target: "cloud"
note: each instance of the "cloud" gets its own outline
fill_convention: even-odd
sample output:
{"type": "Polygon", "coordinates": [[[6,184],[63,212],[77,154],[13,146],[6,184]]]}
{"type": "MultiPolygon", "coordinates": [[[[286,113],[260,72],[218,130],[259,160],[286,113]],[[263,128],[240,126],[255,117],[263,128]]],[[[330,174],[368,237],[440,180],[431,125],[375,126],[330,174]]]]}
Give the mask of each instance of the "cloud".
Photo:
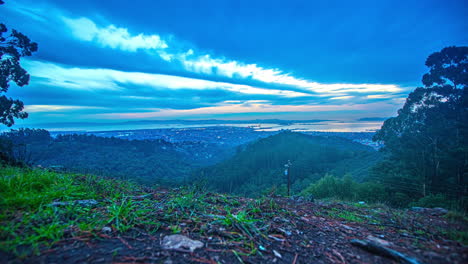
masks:
{"type": "Polygon", "coordinates": [[[356,111],[368,114],[373,113],[377,115],[382,111],[391,116],[394,111],[399,100],[391,98],[375,103],[358,94],[354,95],[334,94],[339,96],[318,96],[314,93],[300,92],[280,88],[276,89],[193,78],[182,77],[173,75],[123,71],[103,68],[85,68],[28,59],[23,59],[23,65],[31,75],[31,84],[26,89],[17,89],[24,92],[25,102],[28,106],[27,111],[34,113],[76,113],[80,118],[101,119],[175,118],[183,118],[214,115],[220,117],[224,114],[246,114],[250,112],[254,114],[307,113],[322,113],[327,116],[331,112],[338,112],[348,115],[356,111]],[[32,95],[34,99],[27,99],[28,95],[32,95]]]}
{"type": "Polygon", "coordinates": [[[373,94],[365,96],[370,99],[384,99],[391,98],[394,96],[391,94],[373,94]]]}
{"type": "Polygon", "coordinates": [[[330,100],[346,100],[354,98],[356,96],[339,96],[335,97],[331,97],[330,100]]]}
{"type": "Polygon", "coordinates": [[[41,6],[18,6],[18,12],[29,17],[37,27],[41,26],[45,37],[59,36],[75,46],[80,55],[82,50],[96,58],[85,57],[77,62],[69,59],[69,54],[65,54],[67,63],[79,63],[87,65],[96,65],[96,61],[120,56],[124,64],[117,64],[111,59],[97,65],[107,65],[100,67],[86,67],[61,64],[45,61],[23,59],[22,64],[32,76],[31,84],[24,89],[19,89],[19,98],[24,98],[29,112],[56,115],[64,113],[68,117],[80,116],[92,119],[117,119],[190,117],[229,114],[268,113],[276,114],[285,113],[297,113],[305,116],[320,112],[325,116],[332,112],[347,115],[357,112],[379,116],[383,110],[385,116],[391,116],[404,101],[402,87],[395,84],[361,83],[320,83],[304,78],[300,78],[284,70],[257,63],[249,63],[204,51],[175,37],[152,32],[141,32],[132,30],[124,25],[105,22],[105,18],[80,17],[60,9],[41,6]],[[156,73],[160,70],[164,70],[164,74],[156,73]],[[124,70],[129,68],[139,71],[124,70]],[[88,45],[82,45],[85,41],[88,45]]]}
{"type": "Polygon", "coordinates": [[[46,112],[67,111],[86,110],[94,110],[107,109],[104,107],[99,107],[83,106],[63,105],[26,105],[25,107],[25,111],[30,113],[41,112],[46,112]]]}
{"type": "Polygon", "coordinates": [[[75,39],[86,42],[95,43],[98,47],[107,48],[129,52],[146,51],[148,56],[160,59],[164,62],[171,65],[172,69],[178,69],[179,74],[182,70],[192,75],[194,73],[203,76],[221,77],[246,82],[259,82],[269,85],[289,87],[297,92],[320,94],[333,97],[350,96],[354,93],[366,94],[371,93],[395,93],[404,91],[405,89],[395,84],[347,83],[320,83],[303,78],[299,78],[281,69],[262,66],[256,63],[247,63],[237,60],[213,55],[198,49],[184,41],[179,40],[173,36],[164,36],[154,33],[131,32],[127,27],[109,23],[105,24],[99,23],[88,17],[74,17],[62,10],[49,5],[27,5],[15,4],[12,8],[18,12],[24,14],[42,23],[49,23],[49,26],[56,27],[60,25],[75,39]],[[45,12],[49,14],[47,22],[42,19],[45,12]]]}
{"type": "MultiPolygon", "coordinates": [[[[235,77],[248,78],[266,83],[302,88],[315,93],[347,93],[354,92],[358,93],[381,92],[398,92],[404,89],[393,84],[349,84],[345,83],[327,84],[319,83],[297,78],[285,73],[278,69],[269,69],[258,66],[255,64],[246,64],[231,60],[211,58],[208,54],[195,58],[185,55],[179,55],[179,58],[182,62],[186,70],[199,73],[208,74],[217,74],[233,78],[235,77]]],[[[194,54],[191,51],[190,55],[194,54]]]]}
{"type": "Polygon", "coordinates": [[[44,15],[44,9],[41,7],[36,7],[23,5],[19,3],[16,1],[12,1],[7,4],[9,5],[5,5],[5,8],[14,10],[15,11],[25,16],[32,18],[32,19],[43,23],[47,22],[47,17],[48,16],[44,15]]]}
{"type": "Polygon", "coordinates": [[[268,95],[284,97],[305,97],[313,95],[289,90],[271,89],[249,86],[250,85],[236,84],[176,76],[172,75],[120,71],[111,69],[69,67],[49,62],[36,61],[30,60],[25,60],[22,62],[33,78],[36,78],[35,82],[64,88],[82,90],[103,90],[118,91],[125,90],[128,85],[135,85],[145,87],[151,87],[156,90],[161,89],[185,89],[198,90],[219,89],[242,94],[253,95],[268,95]]]}
{"type": "Polygon", "coordinates": [[[131,34],[126,27],[118,27],[114,25],[100,26],[90,19],[85,17],[77,18],[62,17],[62,19],[72,33],[74,37],[82,41],[94,42],[103,47],[108,47],[125,51],[134,52],[140,49],[146,50],[155,51],[155,55],[167,62],[181,64],[184,70],[202,75],[218,76],[230,78],[252,80],[269,84],[294,87],[315,93],[335,94],[342,93],[364,93],[377,92],[381,93],[398,92],[404,89],[394,84],[355,84],[343,83],[325,84],[294,77],[287,73],[279,69],[273,68],[267,68],[251,63],[246,63],[221,57],[213,57],[212,55],[195,51],[195,47],[183,51],[176,39],[171,42],[164,41],[160,35],[156,34],[131,34]]]}
{"type": "Polygon", "coordinates": [[[109,47],[113,49],[120,49],[126,51],[134,52],[140,49],[147,50],[162,50],[168,47],[166,43],[160,36],[155,34],[149,35],[140,34],[132,36],[126,28],[117,27],[113,25],[109,25],[105,27],[99,27],[90,19],[83,17],[75,19],[66,17],[62,18],[66,26],[68,26],[74,36],[79,39],[85,41],[94,41],[104,47],[109,47]]]}
{"type": "Polygon", "coordinates": [[[393,113],[395,110],[393,105],[389,104],[374,103],[370,104],[356,104],[334,105],[273,105],[264,101],[252,101],[240,104],[222,103],[215,106],[203,107],[192,109],[169,109],[151,108],[146,112],[109,113],[96,114],[95,117],[106,119],[136,119],[159,118],[181,118],[189,116],[195,117],[198,116],[209,115],[214,117],[228,114],[237,113],[245,114],[250,113],[322,113],[326,114],[335,113],[335,117],[343,116],[343,113],[357,112],[362,114],[383,113],[393,113]]]}

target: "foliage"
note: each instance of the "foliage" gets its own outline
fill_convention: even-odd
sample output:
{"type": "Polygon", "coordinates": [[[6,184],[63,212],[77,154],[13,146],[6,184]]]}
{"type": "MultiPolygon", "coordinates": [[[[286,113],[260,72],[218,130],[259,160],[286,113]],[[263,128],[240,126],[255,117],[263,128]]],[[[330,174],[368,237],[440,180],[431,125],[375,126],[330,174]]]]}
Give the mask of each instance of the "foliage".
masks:
{"type": "MultiPolygon", "coordinates": [[[[390,189],[406,195],[414,201],[431,194],[442,194],[461,203],[467,198],[468,145],[468,47],[448,47],[430,55],[426,62],[430,72],[423,76],[424,88],[420,87],[410,93],[403,108],[398,111],[398,116],[388,119],[376,134],[373,140],[382,141],[385,145],[383,152],[387,154],[386,159],[375,167],[374,172],[371,178],[385,185],[390,189]]],[[[466,203],[460,206],[467,207],[466,203]]]]}
{"type": "Polygon", "coordinates": [[[117,231],[125,231],[137,225],[141,225],[150,230],[158,225],[152,218],[149,208],[142,202],[138,205],[127,197],[133,193],[138,193],[139,189],[132,183],[76,174],[66,174],[51,172],[47,170],[9,167],[0,168],[0,250],[13,250],[17,255],[30,254],[29,249],[37,251],[41,245],[50,245],[68,235],[88,233],[99,230],[108,223],[117,231]],[[81,205],[73,202],[77,200],[91,200],[99,201],[97,205],[81,205]],[[53,202],[61,202],[61,205],[52,205],[53,202]]]}
{"type": "Polygon", "coordinates": [[[300,195],[307,196],[311,195],[315,198],[334,198],[344,200],[362,201],[371,202],[384,202],[388,197],[383,189],[383,186],[376,183],[371,182],[359,183],[353,180],[349,175],[342,178],[338,178],[331,175],[326,175],[315,183],[310,184],[307,188],[302,191],[300,195]]]}
{"type": "Polygon", "coordinates": [[[363,158],[367,156],[376,155],[376,151],[371,148],[343,138],[331,137],[318,137],[286,131],[267,138],[261,139],[246,146],[233,157],[214,166],[202,169],[195,174],[194,178],[204,178],[209,179],[209,186],[218,191],[254,196],[258,195],[276,185],[277,194],[284,190],[287,178],[284,174],[284,164],[291,159],[292,165],[289,172],[291,176],[293,191],[298,192],[310,183],[319,179],[326,173],[338,167],[342,173],[357,171],[350,165],[346,171],[344,164],[358,164],[350,161],[355,159],[366,160],[359,165],[359,178],[366,173],[366,165],[367,169],[377,161],[363,158]]]}
{"type": "Polygon", "coordinates": [[[72,177],[63,175],[55,175],[51,178],[51,173],[46,171],[23,169],[11,167],[1,169],[2,175],[0,179],[0,191],[2,198],[0,201],[0,206],[4,208],[21,208],[28,209],[35,208],[43,204],[48,204],[55,200],[60,200],[87,199],[96,198],[97,193],[82,185],[75,185],[72,177]]]}
{"type": "Polygon", "coordinates": [[[427,196],[423,197],[417,201],[410,204],[412,206],[425,207],[434,208],[432,207],[452,208],[454,207],[453,200],[451,200],[442,194],[438,194],[434,195],[432,194],[427,196]]]}
{"type": "Polygon", "coordinates": [[[107,223],[107,224],[111,224],[113,228],[119,231],[123,231],[124,232],[133,227],[138,223],[138,219],[144,216],[148,209],[138,209],[134,202],[126,197],[120,198],[114,198],[111,203],[107,208],[109,213],[109,217],[107,223]]]}
{"type": "MultiPolygon", "coordinates": [[[[332,231],[338,237],[343,234],[343,221],[355,223],[347,231],[354,229],[356,224],[372,231],[377,225],[378,233],[385,233],[396,226],[400,232],[421,236],[438,236],[466,241],[466,234],[458,223],[465,217],[459,214],[447,216],[457,229],[438,228],[432,229],[433,221],[421,221],[426,218],[381,206],[344,203],[328,203],[314,204],[294,201],[288,198],[268,197],[253,199],[203,192],[203,185],[172,189],[152,189],[117,180],[85,175],[52,172],[41,169],[34,169],[5,167],[0,169],[1,188],[0,193],[0,250],[24,257],[33,253],[42,254],[58,243],[61,245],[78,240],[85,242],[94,239],[118,239],[130,248],[125,239],[132,238],[136,239],[132,244],[138,251],[143,242],[141,237],[147,238],[151,241],[172,233],[188,234],[195,239],[203,241],[212,241],[213,237],[222,237],[222,245],[216,244],[216,249],[224,245],[241,260],[248,256],[264,259],[272,245],[298,241],[304,246],[312,245],[313,240],[307,237],[308,232],[322,227],[332,231]],[[76,199],[94,199],[98,204],[85,205],[77,203],[76,199]],[[61,193],[65,188],[71,188],[80,195],[61,193]],[[30,193],[34,194],[28,199],[24,199],[20,202],[13,197],[25,197],[30,193]],[[300,224],[302,220],[311,223],[312,219],[314,224],[300,224]],[[40,190],[44,196],[37,195],[36,190],[40,190]],[[304,233],[296,230],[306,228],[304,233]],[[313,215],[321,217],[313,219],[313,215]]],[[[334,183],[345,182],[358,187],[361,183],[353,182],[348,176],[347,179],[334,179],[334,183]]],[[[54,247],[61,253],[62,246],[54,247]]]]}
{"type": "Polygon", "coordinates": [[[42,129],[24,129],[22,128],[17,130],[11,130],[11,132],[0,134],[0,139],[0,160],[7,164],[18,165],[18,164],[31,166],[32,165],[43,157],[44,152],[43,150],[47,149],[52,140],[49,131],[42,129]]]}
{"type": "Polygon", "coordinates": [[[0,143],[4,142],[5,147],[0,149],[1,154],[23,164],[63,169],[69,171],[130,179],[141,183],[150,184],[176,185],[182,183],[189,174],[192,169],[199,166],[196,162],[192,162],[189,156],[179,150],[177,146],[163,140],[129,140],[99,137],[92,135],[62,135],[52,138],[48,131],[40,129],[19,129],[3,133],[0,137],[0,143]]]}
{"type": "MultiPolygon", "coordinates": [[[[20,66],[20,58],[26,56],[31,56],[33,52],[37,51],[38,47],[37,43],[32,42],[27,36],[13,29],[8,36],[3,35],[9,31],[6,26],[0,23],[0,93],[4,93],[8,91],[10,81],[13,81],[19,87],[29,84],[30,75],[20,66]]],[[[29,115],[23,111],[25,105],[19,100],[15,100],[2,95],[0,98],[0,123],[4,124],[9,127],[14,124],[14,118],[24,119],[29,115]]],[[[4,3],[1,1],[0,5],[4,3]]]]}
{"type": "Polygon", "coordinates": [[[459,47],[451,46],[443,49],[439,52],[435,52],[428,57],[425,64],[430,69],[429,73],[424,74],[422,81],[426,87],[430,87],[434,85],[443,85],[450,83],[455,89],[459,88],[458,85],[465,86],[467,85],[468,77],[468,60],[467,62],[468,47],[459,47]]]}

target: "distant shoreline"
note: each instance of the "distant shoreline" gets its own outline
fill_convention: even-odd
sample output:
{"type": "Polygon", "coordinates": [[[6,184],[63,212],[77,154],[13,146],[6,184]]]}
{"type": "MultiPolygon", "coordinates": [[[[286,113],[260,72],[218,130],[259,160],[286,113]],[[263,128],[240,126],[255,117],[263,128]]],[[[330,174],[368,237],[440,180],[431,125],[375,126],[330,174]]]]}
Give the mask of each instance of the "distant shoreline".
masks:
{"type": "Polygon", "coordinates": [[[10,128],[4,128],[0,130],[4,132],[11,129],[28,128],[40,128],[48,130],[52,132],[78,132],[82,133],[89,132],[118,131],[144,130],[147,129],[178,129],[191,128],[189,129],[212,127],[238,127],[251,128],[257,131],[264,131],[269,132],[282,130],[291,130],[301,132],[374,132],[381,127],[383,121],[367,121],[357,120],[349,122],[334,120],[232,120],[177,120],[147,121],[141,121],[124,122],[108,123],[80,123],[76,122],[70,123],[52,123],[46,124],[16,125],[10,128]]]}

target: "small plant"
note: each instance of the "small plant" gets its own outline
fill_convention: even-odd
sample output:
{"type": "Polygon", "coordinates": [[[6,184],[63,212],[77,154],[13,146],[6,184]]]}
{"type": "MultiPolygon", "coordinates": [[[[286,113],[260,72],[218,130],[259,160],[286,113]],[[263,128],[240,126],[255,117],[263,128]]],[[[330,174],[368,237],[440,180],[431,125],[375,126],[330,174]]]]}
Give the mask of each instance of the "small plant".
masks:
{"type": "Polygon", "coordinates": [[[135,225],[139,216],[138,212],[132,200],[125,198],[119,199],[115,198],[108,207],[109,217],[108,223],[112,224],[115,229],[119,231],[126,231],[135,225]]]}
{"type": "Polygon", "coordinates": [[[328,213],[328,215],[334,218],[339,218],[345,220],[345,221],[361,223],[366,221],[365,220],[363,217],[359,216],[355,213],[350,211],[339,211],[338,209],[334,208],[332,208],[328,213]]]}
{"type": "Polygon", "coordinates": [[[364,222],[364,220],[363,218],[358,216],[354,213],[347,211],[346,211],[339,213],[337,216],[347,221],[354,222],[359,222],[357,223],[364,222]]]}
{"type": "Polygon", "coordinates": [[[169,202],[170,206],[174,209],[193,209],[191,210],[198,209],[203,209],[206,204],[204,200],[205,200],[205,198],[206,194],[200,191],[197,191],[197,188],[193,187],[191,188],[186,189],[188,190],[183,190],[179,193],[169,202]]]}
{"type": "Polygon", "coordinates": [[[220,221],[223,225],[236,228],[238,230],[246,236],[250,238],[254,235],[258,235],[260,234],[258,228],[253,224],[259,220],[255,219],[254,219],[250,217],[248,212],[244,210],[240,211],[236,214],[231,213],[230,209],[227,209],[227,213],[225,217],[226,218],[221,219],[220,221]]]}
{"type": "Polygon", "coordinates": [[[463,222],[468,224],[468,217],[467,217],[465,212],[451,211],[449,211],[445,216],[445,218],[449,219],[451,221],[456,221],[463,222]]]}
{"type": "Polygon", "coordinates": [[[414,233],[418,235],[422,236],[426,235],[426,232],[423,230],[418,229],[418,231],[417,229],[414,233]]]}
{"type": "Polygon", "coordinates": [[[457,241],[461,243],[466,246],[468,245],[468,233],[467,231],[455,230],[448,230],[442,233],[449,238],[449,239],[457,241]]]}
{"type": "Polygon", "coordinates": [[[181,232],[182,230],[183,229],[179,226],[177,225],[173,225],[169,227],[171,231],[173,234],[177,234],[181,232]]]}

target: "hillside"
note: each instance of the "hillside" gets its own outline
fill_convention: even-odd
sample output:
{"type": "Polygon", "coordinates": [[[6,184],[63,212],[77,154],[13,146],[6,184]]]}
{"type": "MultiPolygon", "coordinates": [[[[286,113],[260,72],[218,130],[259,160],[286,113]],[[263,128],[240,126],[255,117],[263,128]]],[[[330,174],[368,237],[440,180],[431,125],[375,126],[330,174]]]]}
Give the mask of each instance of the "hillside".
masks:
{"type": "Polygon", "coordinates": [[[91,135],[79,135],[73,134],[51,137],[47,130],[39,130],[25,129],[2,134],[0,138],[13,143],[10,156],[27,164],[36,166],[60,168],[67,171],[82,172],[127,179],[146,184],[153,184],[176,185],[183,182],[190,174],[193,169],[213,164],[232,155],[232,149],[226,148],[213,144],[194,142],[172,143],[160,139],[156,140],[127,140],[116,138],[108,138],[91,135]]]}
{"type": "Polygon", "coordinates": [[[382,205],[371,206],[358,204],[330,202],[315,202],[271,196],[254,199],[205,192],[200,188],[194,187],[178,189],[152,189],[120,181],[76,174],[59,174],[42,170],[8,168],[0,168],[0,259],[6,263],[225,263],[390,263],[391,255],[418,263],[463,263],[468,257],[466,249],[460,241],[467,243],[466,229],[467,225],[466,219],[453,213],[436,210],[405,211],[392,209],[382,205]],[[362,243],[371,246],[371,252],[362,248],[362,243]],[[376,254],[372,248],[381,250],[376,254]]]}
{"type": "Polygon", "coordinates": [[[325,137],[313,136],[286,131],[257,141],[238,149],[236,155],[211,167],[201,169],[195,173],[194,178],[206,179],[210,186],[216,191],[248,195],[257,195],[266,190],[287,183],[284,174],[284,166],[289,159],[292,164],[290,171],[293,190],[296,194],[313,182],[319,179],[328,173],[341,177],[348,174],[356,179],[361,180],[367,176],[370,168],[380,159],[381,154],[371,148],[344,138],[336,137],[325,137]]]}

